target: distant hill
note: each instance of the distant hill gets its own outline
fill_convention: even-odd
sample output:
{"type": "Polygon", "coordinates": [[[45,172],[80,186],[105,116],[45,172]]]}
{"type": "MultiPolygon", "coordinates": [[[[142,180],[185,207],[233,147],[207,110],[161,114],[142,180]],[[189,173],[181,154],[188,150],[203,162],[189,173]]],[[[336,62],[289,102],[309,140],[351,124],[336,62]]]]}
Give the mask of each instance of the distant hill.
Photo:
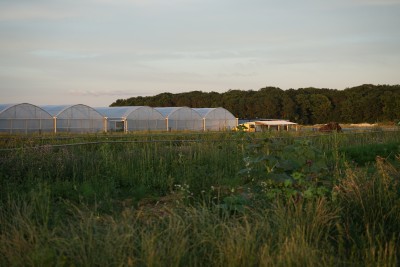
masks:
{"type": "Polygon", "coordinates": [[[398,122],[400,118],[400,85],[379,85],[366,84],[342,90],[321,88],[304,88],[284,90],[276,87],[268,87],[262,88],[257,91],[251,90],[229,90],[223,93],[195,91],[174,94],[170,93],[162,93],[154,96],[142,97],[133,97],[126,99],[118,99],[110,106],[136,106],[143,105],[155,107],[180,106],[196,107],[224,107],[239,118],[273,118],[288,119],[303,124],[325,123],[331,121],[336,121],[341,123],[380,122],[398,122]]]}

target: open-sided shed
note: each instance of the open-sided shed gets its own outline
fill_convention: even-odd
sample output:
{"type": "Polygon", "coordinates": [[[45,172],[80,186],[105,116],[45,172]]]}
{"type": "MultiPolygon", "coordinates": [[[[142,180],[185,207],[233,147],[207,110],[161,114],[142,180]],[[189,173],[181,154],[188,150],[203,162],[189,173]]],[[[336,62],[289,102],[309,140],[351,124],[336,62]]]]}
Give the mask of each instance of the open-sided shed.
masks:
{"type": "Polygon", "coordinates": [[[284,130],[289,131],[293,126],[296,131],[298,130],[298,124],[296,123],[285,120],[273,119],[270,119],[266,120],[260,120],[247,122],[240,124],[246,128],[246,131],[254,132],[256,131],[260,131],[279,130],[277,131],[284,130]]]}
{"type": "Polygon", "coordinates": [[[193,110],[197,112],[202,117],[203,121],[203,131],[215,131],[232,130],[237,126],[238,122],[237,118],[230,112],[222,107],[216,108],[193,108],[193,110]]]}
{"type": "Polygon", "coordinates": [[[158,107],[154,109],[158,111],[166,118],[166,128],[168,131],[173,130],[184,130],[201,131],[203,128],[202,118],[199,113],[188,107],[158,107]]]}
{"type": "Polygon", "coordinates": [[[92,133],[97,132],[104,131],[104,119],[103,115],[91,107],[81,104],[74,105],[52,105],[42,106],[42,108],[54,117],[55,125],[54,124],[55,132],[59,132],[92,133]]]}
{"type": "Polygon", "coordinates": [[[53,117],[49,113],[37,106],[27,103],[22,103],[18,104],[0,104],[0,132],[13,133],[31,133],[52,132],[54,128],[53,127],[53,117]]]}
{"type": "Polygon", "coordinates": [[[133,131],[149,131],[166,130],[165,117],[159,112],[153,108],[146,106],[124,106],[122,107],[104,107],[94,108],[101,114],[106,117],[107,121],[107,131],[122,131],[126,132],[133,131]]]}

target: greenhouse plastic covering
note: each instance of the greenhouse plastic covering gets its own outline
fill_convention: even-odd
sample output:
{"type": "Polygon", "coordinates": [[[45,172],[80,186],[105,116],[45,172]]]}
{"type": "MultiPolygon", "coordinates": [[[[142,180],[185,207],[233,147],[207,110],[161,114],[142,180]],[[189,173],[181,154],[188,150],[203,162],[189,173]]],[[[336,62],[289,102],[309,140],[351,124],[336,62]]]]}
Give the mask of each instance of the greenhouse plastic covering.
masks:
{"type": "Polygon", "coordinates": [[[56,125],[55,127],[57,132],[98,132],[104,130],[104,119],[103,115],[91,107],[81,104],[75,105],[52,105],[42,106],[43,109],[56,118],[56,125]]]}
{"type": "Polygon", "coordinates": [[[0,104],[0,132],[15,133],[31,133],[52,132],[54,128],[53,127],[53,117],[49,113],[37,106],[27,103],[23,103],[19,104],[0,104]]]}
{"type": "Polygon", "coordinates": [[[197,112],[190,108],[186,107],[159,107],[154,109],[158,111],[164,115],[167,120],[167,130],[193,130],[197,131],[199,130],[203,130],[203,121],[201,117],[197,112]]]}
{"type": "Polygon", "coordinates": [[[237,126],[237,120],[233,115],[232,113],[225,109],[220,107],[216,108],[193,108],[194,112],[195,111],[202,117],[203,121],[203,128],[206,132],[208,130],[215,131],[228,130],[232,129],[237,126]]]}
{"type": "Polygon", "coordinates": [[[20,103],[16,104],[0,104],[0,132],[7,133],[18,133],[67,132],[80,133],[118,131],[128,132],[133,131],[163,131],[180,130],[199,131],[216,130],[216,131],[233,129],[237,124],[237,120],[230,112],[223,108],[203,108],[175,107],[162,107],[154,108],[147,106],[100,107],[94,108],[82,104],[70,105],[51,105],[37,106],[27,103],[20,103]]]}
{"type": "Polygon", "coordinates": [[[123,131],[127,132],[132,131],[139,131],[166,130],[165,117],[159,112],[153,108],[146,106],[125,106],[123,107],[100,107],[95,109],[102,114],[107,118],[107,131],[123,131]]]}

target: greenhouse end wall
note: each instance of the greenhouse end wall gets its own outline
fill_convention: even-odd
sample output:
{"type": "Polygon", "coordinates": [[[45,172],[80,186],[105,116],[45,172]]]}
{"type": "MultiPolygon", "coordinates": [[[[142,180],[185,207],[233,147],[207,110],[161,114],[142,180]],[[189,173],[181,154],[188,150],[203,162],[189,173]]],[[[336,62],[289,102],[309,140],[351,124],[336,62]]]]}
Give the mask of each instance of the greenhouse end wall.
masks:
{"type": "Polygon", "coordinates": [[[157,108],[154,108],[166,117],[166,126],[168,131],[186,130],[193,131],[199,131],[203,130],[203,121],[201,117],[197,112],[190,108],[186,107],[161,107],[157,108]]]}
{"type": "Polygon", "coordinates": [[[16,133],[35,133],[54,132],[54,120],[52,116],[47,112],[39,107],[28,103],[23,103],[19,104],[10,104],[0,105],[0,132],[13,134],[16,133]]]}
{"type": "Polygon", "coordinates": [[[107,121],[107,131],[113,132],[116,131],[122,131],[126,132],[135,131],[162,131],[166,129],[165,122],[165,117],[160,113],[153,108],[146,106],[127,106],[123,107],[99,107],[95,109],[106,117],[107,121]]]}
{"type": "Polygon", "coordinates": [[[223,108],[219,107],[220,108],[193,108],[203,119],[203,127],[204,131],[220,131],[233,130],[238,124],[237,118],[231,113],[227,110],[223,108]]]}
{"type": "Polygon", "coordinates": [[[56,132],[86,133],[94,133],[104,131],[104,116],[94,109],[88,106],[81,104],[75,105],[64,105],[46,106],[42,106],[43,109],[47,111],[56,118],[55,122],[55,126],[56,132]]]}

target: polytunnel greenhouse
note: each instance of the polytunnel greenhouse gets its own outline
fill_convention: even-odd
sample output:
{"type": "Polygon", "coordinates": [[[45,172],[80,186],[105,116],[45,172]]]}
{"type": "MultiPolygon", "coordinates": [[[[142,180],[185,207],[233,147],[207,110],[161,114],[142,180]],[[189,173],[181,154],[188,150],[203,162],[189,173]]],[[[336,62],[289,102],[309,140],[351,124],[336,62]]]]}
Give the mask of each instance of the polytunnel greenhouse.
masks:
{"type": "Polygon", "coordinates": [[[231,130],[238,125],[237,120],[233,114],[227,110],[223,108],[219,107],[220,108],[193,108],[193,110],[197,112],[202,117],[203,121],[203,131],[216,131],[231,130]]]}
{"type": "Polygon", "coordinates": [[[76,133],[97,132],[104,131],[104,116],[94,109],[88,106],[81,104],[76,105],[52,105],[42,106],[42,108],[54,117],[55,124],[54,127],[56,132],[72,132],[76,133]]]}
{"type": "Polygon", "coordinates": [[[37,106],[27,103],[23,103],[19,104],[0,104],[0,132],[12,133],[35,133],[50,132],[54,131],[53,124],[53,117],[49,113],[37,106]]]}
{"type": "Polygon", "coordinates": [[[165,117],[159,112],[153,108],[146,106],[124,106],[122,107],[100,107],[95,109],[106,117],[107,121],[107,131],[121,131],[125,132],[136,131],[157,131],[166,130],[165,117]]]}
{"type": "Polygon", "coordinates": [[[186,107],[159,107],[154,109],[158,111],[166,118],[166,128],[168,131],[175,130],[186,130],[199,131],[203,130],[202,118],[197,112],[190,108],[186,107]]]}

